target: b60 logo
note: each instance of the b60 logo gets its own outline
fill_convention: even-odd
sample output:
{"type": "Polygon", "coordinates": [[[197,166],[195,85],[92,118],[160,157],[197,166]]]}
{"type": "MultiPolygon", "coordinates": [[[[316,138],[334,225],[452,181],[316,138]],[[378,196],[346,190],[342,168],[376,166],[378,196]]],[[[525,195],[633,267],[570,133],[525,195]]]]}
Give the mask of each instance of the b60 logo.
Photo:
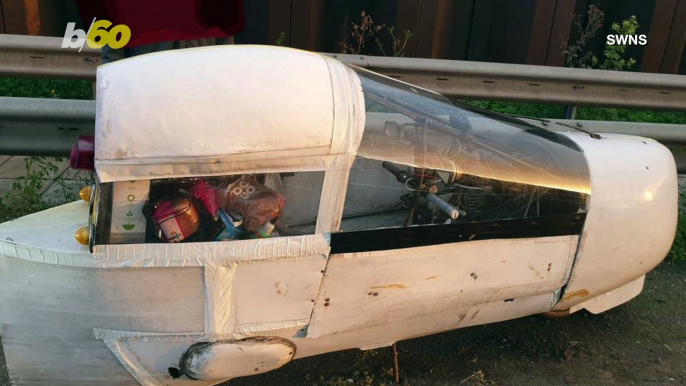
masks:
{"type": "Polygon", "coordinates": [[[87,32],[75,28],[75,22],[68,23],[62,43],[62,48],[78,48],[80,52],[85,42],[90,48],[99,49],[107,45],[113,49],[118,49],[124,47],[129,41],[131,37],[131,31],[129,27],[123,24],[112,26],[111,22],[107,20],[94,20],[87,32]]]}

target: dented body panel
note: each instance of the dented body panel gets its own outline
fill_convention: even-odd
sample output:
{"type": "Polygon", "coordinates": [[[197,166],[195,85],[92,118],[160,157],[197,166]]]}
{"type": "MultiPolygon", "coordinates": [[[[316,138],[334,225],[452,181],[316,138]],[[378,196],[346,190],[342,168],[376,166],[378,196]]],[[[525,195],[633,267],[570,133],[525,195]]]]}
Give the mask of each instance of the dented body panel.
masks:
{"type": "MultiPolygon", "coordinates": [[[[479,305],[547,294],[551,296],[565,284],[578,241],[576,235],[531,239],[489,240],[378,252],[335,254],[330,256],[308,331],[308,337],[315,338],[435,313],[442,310],[472,307],[477,311],[479,305]]],[[[453,322],[460,323],[460,317],[453,322]]]]}

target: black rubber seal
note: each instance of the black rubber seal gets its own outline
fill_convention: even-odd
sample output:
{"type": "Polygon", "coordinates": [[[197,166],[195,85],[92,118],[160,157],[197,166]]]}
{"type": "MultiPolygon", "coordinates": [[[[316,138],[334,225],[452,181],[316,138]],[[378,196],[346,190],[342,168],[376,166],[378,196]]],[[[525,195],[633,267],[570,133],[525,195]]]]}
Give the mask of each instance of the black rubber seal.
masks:
{"type": "Polygon", "coordinates": [[[331,254],[393,250],[416,247],[481,240],[494,239],[534,238],[580,234],[586,217],[586,213],[569,214],[529,218],[471,222],[441,225],[429,225],[380,229],[332,233],[331,238],[331,254]]]}

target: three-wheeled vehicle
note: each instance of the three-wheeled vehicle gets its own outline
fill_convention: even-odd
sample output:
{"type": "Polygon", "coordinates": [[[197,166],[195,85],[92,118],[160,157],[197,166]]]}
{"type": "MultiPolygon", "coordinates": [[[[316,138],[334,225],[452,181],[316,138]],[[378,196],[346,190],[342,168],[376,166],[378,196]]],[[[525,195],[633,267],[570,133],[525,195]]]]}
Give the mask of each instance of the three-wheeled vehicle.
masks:
{"type": "Polygon", "coordinates": [[[232,378],[267,372],[295,359],[348,348],[370,349],[437,332],[547,312],[563,314],[585,309],[597,314],[627,301],[641,292],[645,275],[665,257],[674,238],[677,216],[677,181],[674,161],[668,149],[653,140],[629,136],[549,130],[511,117],[473,109],[438,94],[313,53],[269,46],[227,46],[151,54],[99,67],[97,77],[97,115],[94,141],[80,138],[72,154],[75,168],[94,164],[98,181],[85,202],[75,202],[0,224],[0,326],[10,377],[14,383],[44,383],[52,385],[211,385],[232,378]]]}

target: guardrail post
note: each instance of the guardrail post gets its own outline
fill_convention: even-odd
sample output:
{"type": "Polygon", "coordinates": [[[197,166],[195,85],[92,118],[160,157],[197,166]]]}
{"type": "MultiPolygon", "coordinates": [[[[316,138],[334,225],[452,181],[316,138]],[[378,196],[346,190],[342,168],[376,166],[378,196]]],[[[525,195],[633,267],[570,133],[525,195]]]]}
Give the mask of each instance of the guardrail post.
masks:
{"type": "Polygon", "coordinates": [[[576,112],[577,110],[577,106],[573,106],[565,105],[564,108],[564,119],[575,119],[576,112]]]}

